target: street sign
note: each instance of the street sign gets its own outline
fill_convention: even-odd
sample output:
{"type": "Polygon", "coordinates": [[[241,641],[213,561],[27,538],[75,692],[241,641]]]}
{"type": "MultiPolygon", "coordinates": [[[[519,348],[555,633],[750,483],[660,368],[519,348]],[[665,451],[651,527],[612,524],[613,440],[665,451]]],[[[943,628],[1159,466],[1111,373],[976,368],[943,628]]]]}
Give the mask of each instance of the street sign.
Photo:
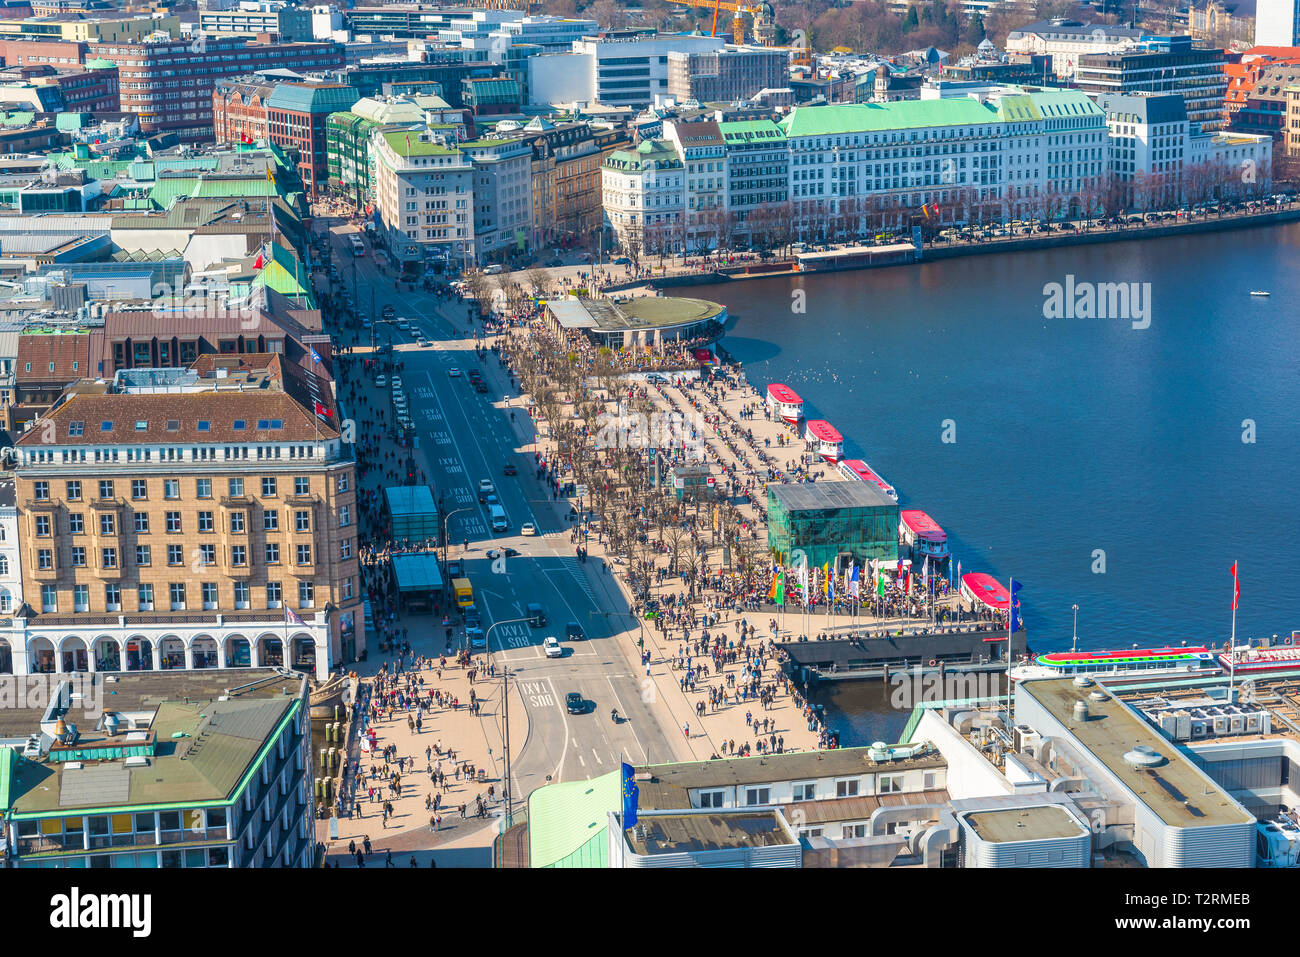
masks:
{"type": "Polygon", "coordinates": [[[578,484],[575,489],[575,495],[579,497],[586,497],[588,494],[588,487],[584,484],[578,484]]]}

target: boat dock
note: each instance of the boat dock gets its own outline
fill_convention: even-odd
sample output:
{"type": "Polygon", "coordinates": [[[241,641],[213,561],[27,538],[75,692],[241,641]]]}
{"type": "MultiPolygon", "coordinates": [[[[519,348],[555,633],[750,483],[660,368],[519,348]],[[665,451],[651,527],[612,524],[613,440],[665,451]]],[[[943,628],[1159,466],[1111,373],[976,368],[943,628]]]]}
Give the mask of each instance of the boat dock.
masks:
{"type": "MultiPolygon", "coordinates": [[[[854,636],[818,641],[785,642],[777,646],[787,655],[786,670],[796,682],[808,689],[823,681],[888,680],[890,675],[905,670],[918,674],[953,672],[998,672],[1007,670],[1005,628],[958,627],[952,628],[928,629],[907,634],[882,634],[874,636],[854,636]]],[[[1025,630],[1013,634],[1013,656],[1018,659],[1027,650],[1025,630]]]]}

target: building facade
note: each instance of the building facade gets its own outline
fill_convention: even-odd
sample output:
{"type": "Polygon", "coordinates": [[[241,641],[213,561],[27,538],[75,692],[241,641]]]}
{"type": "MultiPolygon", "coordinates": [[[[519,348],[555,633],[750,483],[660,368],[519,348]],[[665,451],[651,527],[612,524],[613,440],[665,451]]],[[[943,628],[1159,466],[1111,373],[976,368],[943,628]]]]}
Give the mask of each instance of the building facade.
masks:
{"type": "Polygon", "coordinates": [[[194,41],[163,40],[126,44],[91,44],[92,54],[113,62],[119,69],[121,110],[137,114],[143,133],[175,132],[183,141],[207,141],[213,137],[213,92],[216,79],[279,67],[305,72],[321,72],[343,66],[343,45],[334,43],[250,43],[242,37],[217,37],[194,41]]]}
{"type": "Polygon", "coordinates": [[[760,238],[765,225],[755,221],[755,214],[760,210],[776,212],[788,201],[789,150],[783,130],[771,120],[720,122],[718,126],[726,145],[728,225],[734,237],[743,242],[753,243],[760,238]]]}
{"type": "Polygon", "coordinates": [[[728,48],[722,50],[698,52],[675,50],[668,53],[667,95],[681,102],[687,100],[728,103],[750,99],[762,90],[784,87],[788,80],[789,55],[787,50],[756,47],[728,48]]]}
{"type": "Polygon", "coordinates": [[[1254,43],[1260,46],[1292,47],[1300,43],[1300,3],[1295,0],[1257,0],[1254,43]]]}
{"type": "Polygon", "coordinates": [[[462,143],[460,148],[473,164],[474,247],[476,261],[481,263],[508,251],[523,251],[528,245],[533,219],[532,208],[531,169],[532,151],[527,143],[519,140],[490,138],[462,143]]]}
{"type": "Polygon", "coordinates": [[[1050,57],[1051,71],[1060,79],[1070,79],[1075,76],[1082,57],[1087,55],[1113,53],[1128,49],[1136,45],[1143,35],[1142,30],[1104,24],[1094,24],[1059,18],[1029,24],[1009,32],[1006,43],[1007,53],[1040,54],[1050,57]]]}
{"type": "Polygon", "coordinates": [[[665,139],[673,144],[682,160],[686,176],[685,250],[695,252],[715,249],[722,245],[728,232],[728,211],[727,147],[717,122],[707,121],[684,123],[669,121],[664,124],[665,139]]]}
{"type": "Polygon", "coordinates": [[[189,370],[138,370],[117,373],[109,390],[71,391],[18,440],[15,483],[27,612],[13,617],[6,637],[16,674],[283,666],[306,671],[322,679],[337,667],[355,661],[365,647],[356,539],[357,519],[355,463],[341,442],[331,404],[316,381],[295,389],[296,379],[214,366],[204,376],[189,370]],[[315,414],[290,392],[314,395],[330,415],[315,414]]]}
{"type": "Polygon", "coordinates": [[[1141,48],[1106,54],[1089,54],[1080,59],[1076,76],[1079,89],[1090,94],[1177,93],[1185,99],[1188,121],[1208,131],[1224,127],[1223,105],[1228,82],[1224,69],[1226,62],[1223,49],[1193,49],[1191,37],[1182,36],[1142,42],[1141,48]]]}
{"type": "Polygon", "coordinates": [[[374,130],[370,141],[375,163],[375,192],[380,222],[388,240],[388,249],[403,263],[440,263],[464,269],[474,255],[474,164],[456,145],[454,132],[451,137],[418,127],[405,130],[374,130]]]}
{"type": "Polygon", "coordinates": [[[617,242],[636,257],[642,253],[668,253],[684,248],[685,238],[686,184],[685,165],[672,144],[662,140],[644,140],[633,150],[619,150],[611,153],[602,166],[602,191],[606,223],[614,232],[617,242]]]}
{"type": "Polygon", "coordinates": [[[350,108],[359,98],[354,88],[347,85],[324,81],[305,80],[301,82],[279,83],[265,102],[268,134],[270,141],[292,153],[297,159],[297,168],[302,182],[309,195],[314,199],[323,197],[328,191],[328,172],[326,124],[329,114],[350,108]]]}

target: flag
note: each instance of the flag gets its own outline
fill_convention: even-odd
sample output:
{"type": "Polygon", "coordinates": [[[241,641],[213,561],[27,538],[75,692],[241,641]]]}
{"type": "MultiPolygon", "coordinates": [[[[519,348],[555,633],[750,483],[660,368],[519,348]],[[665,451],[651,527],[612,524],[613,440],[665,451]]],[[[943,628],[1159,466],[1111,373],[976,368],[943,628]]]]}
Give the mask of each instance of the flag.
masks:
{"type": "Polygon", "coordinates": [[[260,250],[253,266],[254,270],[259,270],[263,268],[265,264],[262,252],[260,250]]]}
{"type": "Polygon", "coordinates": [[[800,567],[800,580],[804,604],[806,608],[809,603],[808,570],[808,566],[805,558],[803,563],[800,567]]]}
{"type": "Polygon", "coordinates": [[[884,575],[878,573],[876,579],[878,596],[883,597],[885,593],[884,575]]]}
{"type": "Polygon", "coordinates": [[[859,598],[860,594],[860,576],[859,569],[855,564],[851,564],[850,568],[849,591],[850,595],[855,599],[859,598]]]}
{"type": "Polygon", "coordinates": [[[924,205],[921,207],[926,219],[928,219],[930,215],[929,208],[924,205]]]}
{"type": "Polygon", "coordinates": [[[1234,594],[1231,607],[1231,610],[1236,611],[1238,608],[1240,593],[1238,574],[1238,564],[1234,562],[1230,569],[1234,582],[1234,594]]]}
{"type": "Polygon", "coordinates": [[[314,365],[320,365],[322,361],[320,356],[313,347],[311,350],[311,355],[314,365]]]}
{"type": "Polygon", "coordinates": [[[284,606],[285,616],[285,621],[286,625],[305,626],[305,621],[294,611],[286,605],[284,606]]]}
{"type": "Polygon", "coordinates": [[[1009,612],[1009,632],[1013,634],[1020,629],[1019,600],[1017,596],[1022,584],[1012,578],[1010,585],[1009,612]]]}
{"type": "Polygon", "coordinates": [[[266,171],[266,175],[267,181],[273,185],[275,184],[274,171],[272,164],[268,164],[266,171]]]}
{"type": "Polygon", "coordinates": [[[784,570],[778,566],[778,570],[774,579],[774,596],[775,604],[783,607],[785,603],[785,595],[784,570]]]}
{"type": "Polygon", "coordinates": [[[314,410],[316,415],[325,418],[330,417],[331,413],[320,401],[314,401],[314,410]]]}
{"type": "Polygon", "coordinates": [[[909,566],[906,574],[904,594],[910,596],[912,590],[911,587],[911,571],[909,566]]]}
{"type": "Polygon", "coordinates": [[[834,575],[829,568],[829,562],[825,564],[826,576],[826,596],[828,604],[833,603],[834,593],[834,589],[833,585],[834,579],[834,575]]]}
{"type": "Polygon", "coordinates": [[[621,768],[622,779],[623,827],[628,830],[636,825],[639,793],[639,788],[634,780],[634,774],[632,766],[626,763],[622,763],[621,768]]]}
{"type": "Polygon", "coordinates": [[[928,589],[930,577],[929,570],[929,558],[927,554],[924,560],[923,567],[923,588],[928,589]]]}

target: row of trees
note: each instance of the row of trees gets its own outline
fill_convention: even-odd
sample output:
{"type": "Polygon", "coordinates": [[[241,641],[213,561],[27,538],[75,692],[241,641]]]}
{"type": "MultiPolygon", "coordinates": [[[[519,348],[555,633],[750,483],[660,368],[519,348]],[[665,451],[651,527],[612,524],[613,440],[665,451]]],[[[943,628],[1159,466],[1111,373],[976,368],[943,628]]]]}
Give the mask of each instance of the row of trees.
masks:
{"type": "Polygon", "coordinates": [[[621,400],[624,414],[650,418],[655,409],[649,399],[637,395],[627,398],[610,348],[600,348],[592,361],[544,334],[510,329],[504,344],[524,391],[530,395],[557,448],[552,460],[562,474],[571,470],[572,480],[588,489],[585,504],[599,521],[595,535],[625,561],[634,595],[648,595],[660,547],[667,553],[670,572],[686,571],[693,595],[710,572],[708,545],[728,545],[733,569],[758,583],[765,568],[761,543],[753,533],[742,534],[740,511],[729,503],[683,502],[664,492],[666,473],[654,484],[654,464],[640,446],[597,448],[594,436],[602,414],[612,414],[621,400]]]}

